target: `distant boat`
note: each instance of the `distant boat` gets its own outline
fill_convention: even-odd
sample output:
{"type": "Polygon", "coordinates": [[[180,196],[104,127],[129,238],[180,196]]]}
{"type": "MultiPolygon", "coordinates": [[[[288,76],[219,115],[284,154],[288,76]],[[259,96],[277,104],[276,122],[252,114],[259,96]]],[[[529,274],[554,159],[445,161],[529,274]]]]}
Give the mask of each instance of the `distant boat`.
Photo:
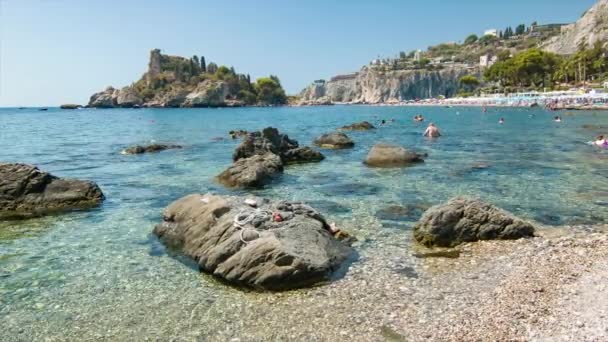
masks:
{"type": "Polygon", "coordinates": [[[48,111],[48,108],[39,108],[41,109],[37,109],[40,111],[48,111]]]}

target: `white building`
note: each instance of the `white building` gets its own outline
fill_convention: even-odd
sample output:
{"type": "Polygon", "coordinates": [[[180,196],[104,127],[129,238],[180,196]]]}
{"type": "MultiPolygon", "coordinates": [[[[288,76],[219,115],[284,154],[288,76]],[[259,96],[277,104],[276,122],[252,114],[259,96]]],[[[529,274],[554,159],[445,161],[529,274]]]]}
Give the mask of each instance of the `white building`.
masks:
{"type": "Polygon", "coordinates": [[[484,36],[491,36],[498,37],[498,30],[496,29],[489,29],[484,32],[484,36]]]}
{"type": "Polygon", "coordinates": [[[414,60],[416,61],[420,61],[422,58],[422,52],[421,50],[417,50],[414,55],[414,60]]]}

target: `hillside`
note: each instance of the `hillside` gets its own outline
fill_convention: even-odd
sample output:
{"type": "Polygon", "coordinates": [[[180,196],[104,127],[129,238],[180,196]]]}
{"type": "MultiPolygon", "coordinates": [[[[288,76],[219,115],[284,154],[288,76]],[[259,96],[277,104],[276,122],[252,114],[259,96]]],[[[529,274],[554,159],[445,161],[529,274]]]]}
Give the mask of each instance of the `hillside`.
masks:
{"type": "Polygon", "coordinates": [[[281,105],[286,104],[287,98],[278,78],[274,76],[258,79],[255,83],[251,82],[249,75],[239,74],[232,67],[218,66],[214,63],[207,64],[204,57],[193,56],[192,58],[164,55],[159,49],[155,49],[150,52],[150,57],[147,72],[137,81],[131,85],[118,89],[110,87],[101,92],[92,95],[87,107],[105,108],[122,107],[209,107],[263,105],[281,105]]]}
{"type": "Polygon", "coordinates": [[[563,27],[559,35],[549,40],[543,45],[543,49],[557,54],[568,55],[576,53],[581,46],[592,46],[598,41],[605,44],[608,40],[608,0],[599,0],[593,7],[583,14],[583,16],[575,23],[563,27]]]}
{"type": "MultiPolygon", "coordinates": [[[[518,77],[511,85],[534,88],[540,85],[552,87],[548,82],[569,81],[585,81],[585,77],[590,76],[597,78],[603,75],[604,70],[590,67],[586,75],[575,75],[573,68],[567,63],[580,65],[578,60],[574,62],[566,60],[569,56],[553,56],[531,53],[537,50],[542,50],[560,55],[572,55],[588,48],[597,47],[596,42],[606,42],[608,38],[608,0],[600,0],[574,24],[566,24],[554,23],[541,25],[535,22],[529,25],[523,24],[501,30],[488,30],[482,35],[471,34],[461,42],[450,42],[428,47],[425,51],[400,52],[396,57],[375,59],[356,73],[332,77],[329,81],[318,80],[300,92],[300,105],[313,105],[337,103],[391,103],[440,96],[451,97],[457,95],[469,95],[473,88],[459,81],[463,76],[468,75],[477,78],[477,82],[490,81],[482,84],[489,91],[496,91],[504,88],[504,75],[493,76],[488,70],[494,65],[508,60],[528,62],[525,58],[513,58],[525,54],[529,56],[538,56],[552,61],[553,65],[539,65],[547,76],[541,81],[521,83],[518,77]],[[482,78],[484,74],[492,77],[482,78]]],[[[584,56],[593,56],[588,53],[584,56]]]]}

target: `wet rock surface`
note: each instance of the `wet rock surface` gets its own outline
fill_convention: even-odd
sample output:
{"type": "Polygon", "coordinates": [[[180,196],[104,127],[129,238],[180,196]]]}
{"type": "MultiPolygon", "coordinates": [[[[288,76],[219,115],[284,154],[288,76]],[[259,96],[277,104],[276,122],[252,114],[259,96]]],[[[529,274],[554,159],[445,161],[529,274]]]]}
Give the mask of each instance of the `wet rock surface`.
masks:
{"type": "Polygon", "coordinates": [[[344,149],[353,148],[355,144],[346,134],[337,132],[325,134],[315,139],[314,144],[322,148],[331,149],[344,149]]]}
{"type": "Polygon", "coordinates": [[[414,227],[414,237],[420,243],[428,246],[451,247],[467,242],[483,240],[503,240],[516,239],[533,236],[535,229],[532,225],[495,206],[473,199],[458,197],[439,205],[432,207],[424,213],[422,217],[414,227]]]}
{"type": "Polygon", "coordinates": [[[13,163],[0,163],[0,219],[20,219],[73,210],[79,210],[91,208],[100,205],[104,198],[102,191],[95,183],[89,181],[59,178],[30,165],[13,163]]]}
{"type": "Polygon", "coordinates": [[[412,152],[400,146],[396,145],[380,143],[373,146],[369,152],[364,162],[367,166],[374,167],[402,167],[424,162],[425,155],[412,152]]]}
{"type": "Polygon", "coordinates": [[[223,184],[230,187],[261,187],[267,184],[278,174],[283,172],[283,165],[310,163],[320,162],[325,159],[323,154],[308,147],[300,147],[297,141],[291,139],[286,135],[279,132],[276,128],[269,127],[259,132],[248,133],[244,131],[233,131],[229,133],[235,138],[246,134],[242,142],[238,145],[233,154],[234,164],[216,178],[223,184]]]}
{"type": "Polygon", "coordinates": [[[240,197],[225,197],[208,195],[189,195],[173,203],[164,211],[162,223],[156,226],[154,233],[167,245],[180,251],[197,262],[201,269],[223,279],[232,284],[263,290],[284,290],[310,286],[329,280],[331,276],[352,253],[352,248],[334,238],[329,231],[329,226],[321,214],[307,205],[294,202],[273,202],[259,198],[252,199],[256,204],[252,207],[240,197]]]}
{"type": "Polygon", "coordinates": [[[174,149],[179,149],[184,148],[180,145],[172,144],[158,144],[154,144],[144,145],[137,145],[129,147],[122,151],[121,154],[133,155],[136,154],[153,153],[160,152],[165,150],[174,149]]]}
{"type": "Polygon", "coordinates": [[[348,125],[344,126],[340,128],[340,130],[349,131],[362,131],[375,129],[376,127],[372,124],[366,121],[361,122],[348,125]]]}
{"type": "Polygon", "coordinates": [[[251,157],[238,160],[226,170],[217,176],[217,180],[222,184],[228,187],[233,188],[245,187],[246,188],[260,188],[269,183],[283,171],[283,164],[280,158],[276,154],[268,153],[264,155],[255,155],[251,157]]]}

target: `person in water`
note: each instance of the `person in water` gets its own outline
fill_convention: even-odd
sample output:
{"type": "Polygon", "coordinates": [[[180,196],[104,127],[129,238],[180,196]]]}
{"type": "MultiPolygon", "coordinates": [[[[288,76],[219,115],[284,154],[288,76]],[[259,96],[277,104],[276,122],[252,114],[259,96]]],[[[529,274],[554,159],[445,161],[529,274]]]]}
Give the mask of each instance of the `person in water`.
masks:
{"type": "Polygon", "coordinates": [[[436,138],[441,136],[439,129],[435,126],[435,124],[431,122],[425,131],[424,134],[425,137],[436,138]]]}
{"type": "Polygon", "coordinates": [[[384,119],[381,120],[381,125],[385,125],[386,124],[386,120],[384,119]]]}
{"type": "Polygon", "coordinates": [[[597,137],[595,143],[594,141],[594,145],[601,147],[608,148],[608,142],[603,135],[601,135],[597,137]]]}
{"type": "Polygon", "coordinates": [[[419,122],[423,122],[424,120],[424,119],[422,115],[417,115],[414,117],[414,121],[419,122]]]}
{"type": "Polygon", "coordinates": [[[500,124],[504,124],[505,121],[504,118],[500,118],[499,123],[500,124]]]}
{"type": "Polygon", "coordinates": [[[560,116],[555,116],[554,121],[557,122],[561,122],[562,120],[560,116]]]}

